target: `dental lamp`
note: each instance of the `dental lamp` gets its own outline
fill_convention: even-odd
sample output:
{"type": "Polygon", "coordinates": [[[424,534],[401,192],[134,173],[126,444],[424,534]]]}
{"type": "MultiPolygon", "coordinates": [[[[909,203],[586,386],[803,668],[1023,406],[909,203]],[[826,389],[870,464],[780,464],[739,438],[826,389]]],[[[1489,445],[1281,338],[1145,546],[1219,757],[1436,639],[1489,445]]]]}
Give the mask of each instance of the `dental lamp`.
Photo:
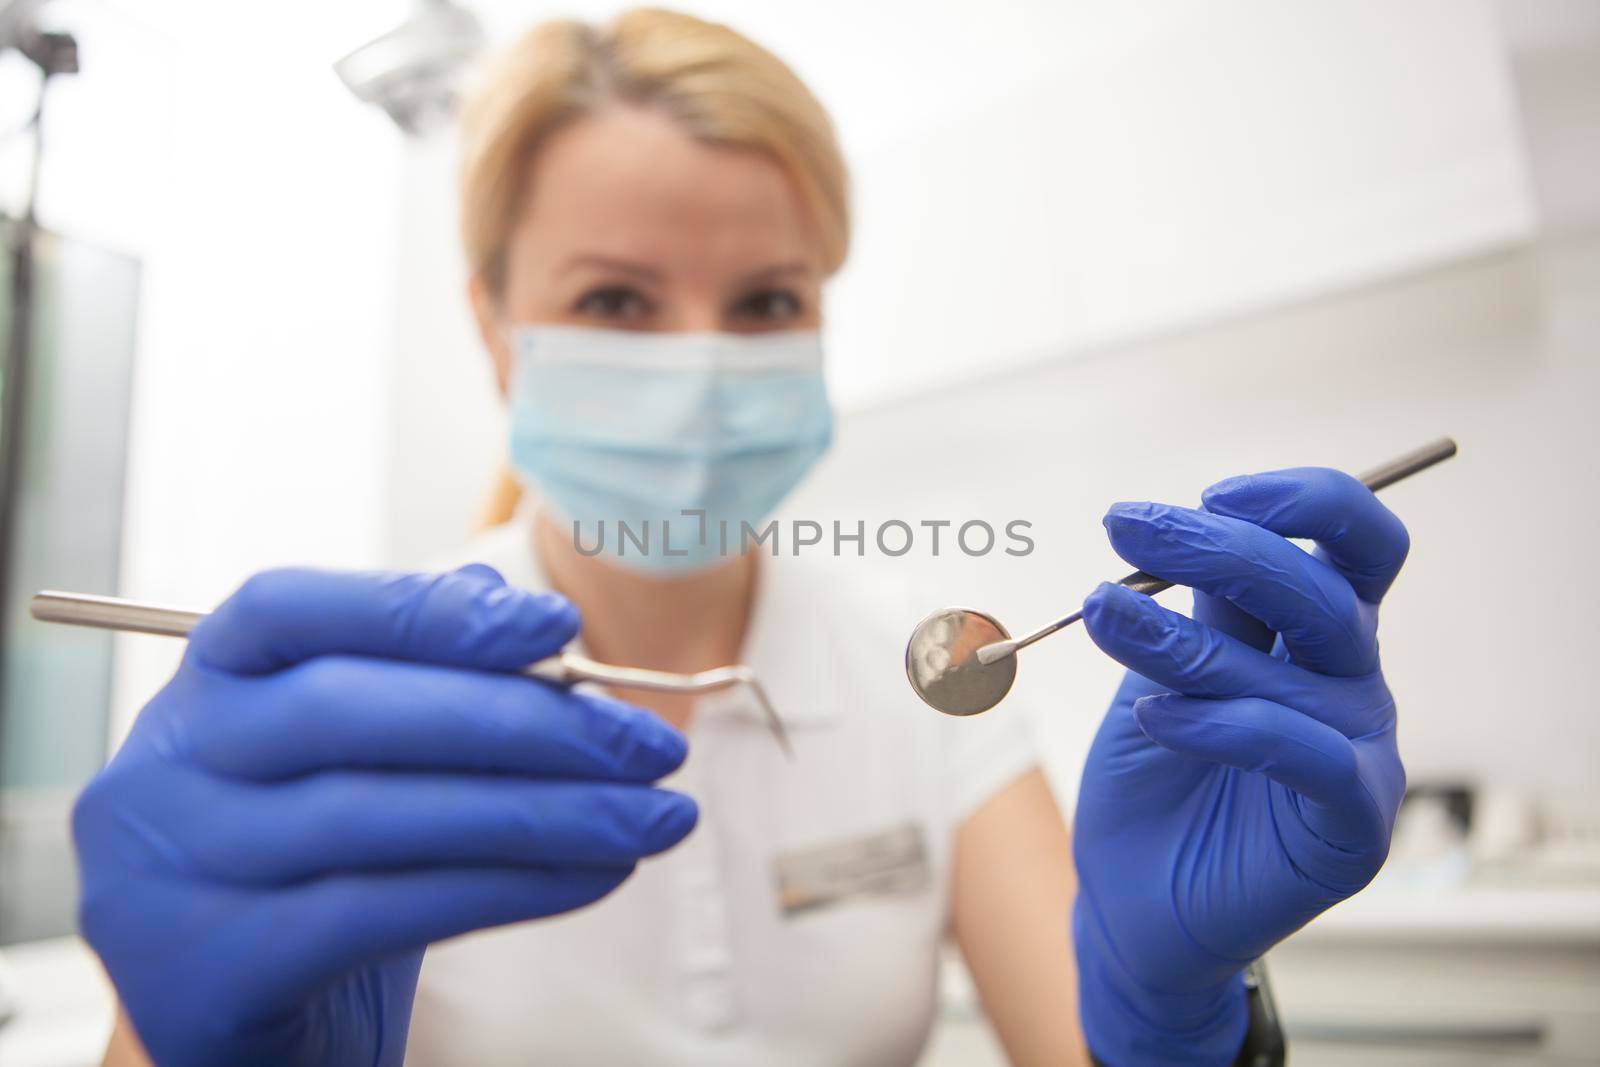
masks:
{"type": "Polygon", "coordinates": [[[381,107],[405,133],[416,136],[424,135],[447,124],[454,114],[460,80],[470,60],[482,49],[486,38],[479,19],[470,11],[447,0],[420,0],[412,17],[390,31],[349,53],[335,64],[335,71],[346,86],[361,100],[381,107]]]}
{"type": "Polygon", "coordinates": [[[78,72],[77,42],[70,34],[40,30],[37,21],[38,14],[48,0],[0,0],[0,52],[13,48],[37,65],[47,76],[78,72]]]}

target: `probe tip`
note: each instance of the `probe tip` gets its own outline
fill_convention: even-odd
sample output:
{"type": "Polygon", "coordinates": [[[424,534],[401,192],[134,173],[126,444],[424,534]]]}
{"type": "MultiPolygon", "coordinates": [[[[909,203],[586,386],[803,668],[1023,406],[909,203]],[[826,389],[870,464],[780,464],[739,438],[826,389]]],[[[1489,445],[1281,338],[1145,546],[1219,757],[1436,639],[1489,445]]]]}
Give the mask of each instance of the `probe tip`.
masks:
{"type": "Polygon", "coordinates": [[[1014,654],[1016,650],[1016,642],[1012,640],[1004,640],[985,645],[979,648],[975,654],[980,664],[987,666],[1014,654]]]}

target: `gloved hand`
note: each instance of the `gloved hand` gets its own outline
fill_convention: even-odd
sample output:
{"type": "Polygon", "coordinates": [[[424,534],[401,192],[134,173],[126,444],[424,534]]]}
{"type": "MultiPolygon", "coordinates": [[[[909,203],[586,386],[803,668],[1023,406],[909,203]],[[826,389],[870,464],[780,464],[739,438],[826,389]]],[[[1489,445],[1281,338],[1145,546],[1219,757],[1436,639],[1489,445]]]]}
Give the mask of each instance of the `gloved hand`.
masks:
{"type": "Polygon", "coordinates": [[[646,784],[678,766],[686,753],[683,737],[649,713],[608,699],[572,693],[507,672],[559,650],[579,628],[576,611],[558,596],[513,590],[491,569],[477,564],[443,576],[280,571],[255,576],[194,630],[181,668],[141,713],[125,745],[78,800],[73,819],[82,880],[81,928],[103,961],[140,1038],[159,1067],[198,1065],[399,1065],[424,945],[471,930],[566,911],[602,897],[623,882],[638,859],[680,841],[697,819],[693,801],[646,784]]]}
{"type": "Polygon", "coordinates": [[[1148,503],[1117,504],[1104,519],[1115,550],[1137,568],[1195,589],[1192,620],[1120,586],[1102,585],[1084,602],[1084,621],[1096,645],[1130,669],[1090,749],[1078,797],[1073,844],[1081,888],[1073,910],[1082,1020],[1089,1049],[1108,1066],[1231,1063],[1248,1023],[1241,971],[1253,958],[1371,880],[1385,860],[1406,777],[1396,748],[1394,704],[1380,670],[1376,634],[1378,604],[1406,558],[1409,541],[1403,525],[1359,481],[1331,469],[1301,468],[1226,480],[1205,491],[1202,511],[1148,503]],[[1316,541],[1314,554],[1291,544],[1290,537],[1316,541]]]}

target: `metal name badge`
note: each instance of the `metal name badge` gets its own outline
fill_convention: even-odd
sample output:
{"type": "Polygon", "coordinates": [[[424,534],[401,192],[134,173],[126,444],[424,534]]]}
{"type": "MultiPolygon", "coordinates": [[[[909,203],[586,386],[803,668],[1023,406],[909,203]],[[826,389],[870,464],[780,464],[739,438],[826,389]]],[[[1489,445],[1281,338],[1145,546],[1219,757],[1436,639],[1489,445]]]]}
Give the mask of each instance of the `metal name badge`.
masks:
{"type": "Polygon", "coordinates": [[[909,895],[927,891],[932,879],[922,827],[914,822],[887,831],[789,852],[775,857],[774,864],[779,903],[786,916],[830,905],[848,897],[909,895]]]}

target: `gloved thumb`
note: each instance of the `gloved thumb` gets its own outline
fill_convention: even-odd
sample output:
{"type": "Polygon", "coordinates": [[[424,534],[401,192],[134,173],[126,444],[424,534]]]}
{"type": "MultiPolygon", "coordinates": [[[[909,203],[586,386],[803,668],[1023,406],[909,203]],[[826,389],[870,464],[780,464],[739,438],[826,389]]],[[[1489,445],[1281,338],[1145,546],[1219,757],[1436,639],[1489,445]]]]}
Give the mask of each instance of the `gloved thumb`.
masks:
{"type": "Polygon", "coordinates": [[[531,592],[511,587],[489,566],[474,564],[447,573],[341,572],[306,569],[271,570],[252,576],[190,634],[190,653],[208,666],[235,673],[266,673],[318,655],[339,654],[395,659],[483,670],[512,670],[554,653],[576,635],[579,616],[572,604],[556,594],[531,592]]]}

